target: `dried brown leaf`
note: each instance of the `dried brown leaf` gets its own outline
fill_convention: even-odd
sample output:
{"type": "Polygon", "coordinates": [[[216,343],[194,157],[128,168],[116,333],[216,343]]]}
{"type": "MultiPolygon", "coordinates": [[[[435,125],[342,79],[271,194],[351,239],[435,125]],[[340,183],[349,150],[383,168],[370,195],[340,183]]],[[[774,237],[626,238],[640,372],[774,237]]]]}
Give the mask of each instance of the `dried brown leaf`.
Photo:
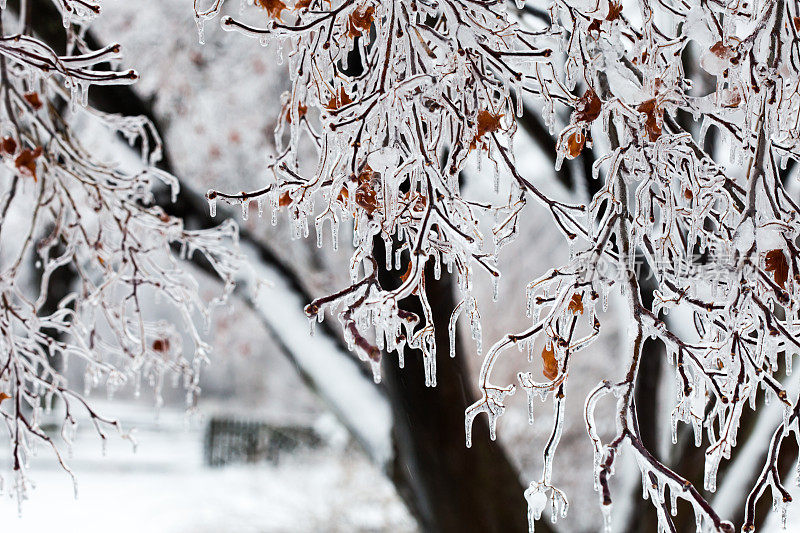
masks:
{"type": "Polygon", "coordinates": [[[584,308],[582,300],[582,296],[578,293],[574,293],[568,305],[568,310],[574,314],[583,314],[584,308]]]}
{"type": "Polygon", "coordinates": [[[287,8],[285,3],[280,0],[256,0],[256,4],[266,10],[269,16],[272,18],[280,20],[281,18],[280,16],[281,12],[287,8]]]}
{"type": "Polygon", "coordinates": [[[16,157],[14,162],[15,166],[20,173],[32,177],[36,182],[37,180],[36,168],[37,168],[36,160],[42,153],[42,147],[38,147],[33,150],[27,149],[24,150],[16,157]]]}
{"type": "Polygon", "coordinates": [[[350,13],[348,23],[348,38],[354,38],[360,36],[363,31],[369,31],[373,23],[375,12],[375,7],[371,5],[367,6],[359,6],[350,13]]]}
{"type": "Polygon", "coordinates": [[[611,0],[609,7],[608,14],[606,18],[607,21],[612,21],[617,19],[620,17],[622,9],[622,4],[611,0]]]}
{"type": "Polygon", "coordinates": [[[34,110],[38,110],[42,108],[43,104],[37,92],[30,92],[23,95],[23,97],[26,101],[34,110]]]}
{"type": "Polygon", "coordinates": [[[575,116],[579,121],[588,122],[592,122],[598,118],[602,110],[602,102],[594,90],[590,88],[585,93],[579,100],[575,112],[575,116]]]}
{"type": "Polygon", "coordinates": [[[4,153],[8,155],[12,155],[16,152],[17,144],[13,137],[7,136],[1,139],[3,140],[0,143],[0,149],[4,153]]]}
{"type": "Polygon", "coordinates": [[[326,106],[327,109],[332,111],[349,104],[352,103],[352,100],[345,90],[343,86],[340,89],[339,97],[333,95],[326,106]]]}
{"type": "Polygon", "coordinates": [[[775,249],[767,252],[765,260],[765,270],[773,273],[773,279],[783,290],[784,288],[789,276],[789,266],[784,253],[781,249],[775,249]]]}
{"type": "Polygon", "coordinates": [[[580,131],[575,131],[567,138],[568,158],[573,159],[579,156],[585,144],[585,139],[584,135],[580,131]]]}
{"type": "Polygon", "coordinates": [[[558,364],[556,360],[552,342],[549,347],[547,345],[543,350],[541,355],[543,362],[543,374],[546,379],[553,381],[558,375],[558,364]]]}
{"type": "Polygon", "coordinates": [[[477,121],[477,138],[480,139],[487,133],[492,133],[498,131],[501,126],[501,119],[504,114],[495,114],[486,110],[482,110],[478,112],[477,121]]]}
{"type": "Polygon", "coordinates": [[[659,123],[663,110],[658,106],[655,98],[643,102],[636,109],[646,115],[645,130],[651,142],[655,142],[661,135],[662,131],[661,125],[659,123]]]}

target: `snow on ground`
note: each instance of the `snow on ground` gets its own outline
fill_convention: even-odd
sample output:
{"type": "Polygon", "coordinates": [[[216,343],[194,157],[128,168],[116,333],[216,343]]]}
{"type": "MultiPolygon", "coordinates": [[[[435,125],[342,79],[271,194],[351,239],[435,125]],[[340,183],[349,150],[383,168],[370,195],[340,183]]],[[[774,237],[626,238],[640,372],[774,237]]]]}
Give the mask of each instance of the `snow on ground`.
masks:
{"type": "MultiPolygon", "coordinates": [[[[150,408],[114,403],[101,406],[118,414],[126,426],[136,425],[137,452],[132,454],[130,443],[111,437],[104,457],[99,439],[88,424],[81,426],[77,434],[73,458],[68,461],[78,479],[78,499],[74,500],[72,483],[68,475],[57,467],[43,448],[32,462],[31,478],[37,483],[18,516],[16,499],[6,496],[0,498],[0,515],[6,532],[114,533],[251,533],[313,531],[415,531],[415,525],[387,479],[371,465],[363,453],[351,446],[341,448],[329,447],[282,455],[276,465],[269,463],[211,468],[202,463],[203,420],[199,416],[188,419],[180,409],[163,409],[156,421],[150,408]]],[[[7,486],[13,481],[6,469],[2,473],[7,486]]]]}

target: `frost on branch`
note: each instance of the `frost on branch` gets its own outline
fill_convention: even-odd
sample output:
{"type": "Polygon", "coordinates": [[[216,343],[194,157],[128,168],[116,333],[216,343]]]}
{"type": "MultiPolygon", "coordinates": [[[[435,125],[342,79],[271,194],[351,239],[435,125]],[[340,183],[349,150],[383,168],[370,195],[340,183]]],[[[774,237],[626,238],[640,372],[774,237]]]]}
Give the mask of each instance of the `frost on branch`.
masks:
{"type": "Polygon", "coordinates": [[[229,223],[208,231],[191,231],[154,204],[153,192],[159,187],[169,187],[177,195],[177,179],[154,167],[161,157],[161,142],[153,126],[144,118],[107,115],[88,107],[88,92],[92,85],[132,83],[138,77],[134,71],[109,69],[121,59],[119,44],[91,51],[82,40],[86,23],[100,10],[95,2],[60,0],[54,4],[62,11],[68,38],[67,52],[62,56],[32,35],[7,33],[9,28],[24,27],[10,9],[0,8],[0,101],[0,155],[4,164],[0,179],[0,412],[9,439],[16,494],[21,502],[28,488],[26,473],[29,457],[41,446],[51,449],[60,464],[69,471],[62,458],[64,445],[69,446],[80,419],[90,420],[103,441],[111,429],[127,437],[115,419],[99,414],[85,397],[94,387],[105,386],[109,393],[131,382],[138,392],[142,378],[154,388],[158,402],[163,381],[171,376],[185,387],[190,404],[198,392],[199,372],[209,350],[195,326],[199,319],[208,320],[211,308],[220,300],[206,302],[198,295],[196,279],[186,270],[185,261],[193,254],[202,254],[226,285],[219,298],[230,292],[237,259],[234,247],[236,227],[229,223]],[[96,156],[86,148],[71,126],[76,120],[102,124],[105,137],[119,135],[141,148],[141,161],[134,170],[96,156]],[[149,316],[145,305],[153,299],[174,309],[181,320],[172,324],[149,316]],[[64,412],[60,437],[53,438],[42,429],[43,415],[56,406],[64,412]],[[77,387],[61,374],[69,363],[86,370],[84,387],[77,387]],[[182,346],[183,338],[190,338],[193,346],[182,346]]]}
{"type": "MultiPolygon", "coordinates": [[[[299,0],[293,3],[257,0],[264,24],[252,25],[226,15],[220,19],[223,28],[276,45],[280,58],[287,57],[293,87],[284,99],[276,134],[278,152],[268,165],[272,180],[262,190],[238,194],[209,191],[209,201],[241,202],[245,214],[252,199],[287,211],[296,237],[307,236],[313,223],[320,246],[328,224],[336,247],[340,223],[353,220],[352,285],[307,306],[308,317],[321,320],[326,311],[337,314],[351,347],[377,369],[381,351],[397,352],[400,364],[405,345],[423,350],[428,385],[435,385],[436,350],[425,292],[424,264],[430,261],[456,275],[462,299],[450,323],[452,333],[459,314],[467,309],[472,331],[480,342],[479,312],[471,292],[474,269],[497,279],[498,250],[513,240],[525,203],[531,199],[549,212],[554,226],[570,242],[570,261],[538,276],[528,287],[530,328],[504,337],[487,351],[478,381],[483,398],[466,410],[467,443],[475,416],[488,414],[492,439],[506,399],[518,385],[492,383],[492,368],[514,345],[544,364],[545,374],[521,370],[517,377],[529,400],[531,419],[536,397],[553,399],[553,431],[545,449],[543,474],[526,493],[532,525],[549,502],[553,519],[567,511],[565,495],[552,485],[552,465],[564,420],[567,382],[573,357],[597,338],[610,294],[616,291],[632,324],[622,363],[585,400],[585,423],[595,451],[595,485],[608,526],[613,502],[609,481],[618,455],[629,452],[641,469],[644,494],[657,509],[660,530],[671,531],[676,499],[686,500],[694,511],[699,531],[732,531],[694,487],[655,458],[642,444],[633,396],[644,339],[648,336],[664,343],[678,388],[672,415],[673,439],[679,422],[693,426],[698,447],[707,442],[705,490],[715,491],[718,465],[731,457],[743,409],[760,409],[759,392],[785,406],[785,418],[768,447],[769,457],[748,501],[745,530],[753,530],[755,501],[768,487],[779,509],[791,500],[778,475],[776,451],[789,433],[800,434],[797,398],[789,398],[779,374],[799,348],[798,207],[781,182],[787,165],[800,157],[800,13],[796,2],[761,0],[750,2],[642,0],[638,2],[552,0],[546,6],[451,0],[299,0]],[[515,161],[512,141],[524,103],[536,108],[556,140],[556,168],[591,149],[596,157],[589,180],[598,186],[587,206],[564,202],[545,193],[515,161]],[[493,202],[475,201],[463,195],[460,180],[468,162],[478,170],[466,179],[490,182],[496,193],[493,202]],[[378,262],[404,273],[398,289],[385,290],[376,279],[378,262]],[[304,172],[296,159],[301,141],[317,149],[317,169],[304,172]],[[652,272],[657,286],[650,309],[641,302],[640,271],[652,272]],[[690,317],[695,333],[679,335],[669,324],[667,314],[690,317]],[[594,408],[600,400],[616,403],[615,419],[596,422],[594,408]],[[403,311],[397,302],[410,297],[421,300],[423,317],[403,311]],[[387,257],[374,256],[374,239],[384,239],[387,257]],[[601,441],[598,422],[615,432],[610,442],[601,441]],[[532,351],[536,338],[547,345],[540,355],[532,351]],[[722,143],[706,142],[712,132],[722,143]]],[[[223,8],[220,0],[208,12],[195,8],[198,20],[214,16],[223,8]]]]}

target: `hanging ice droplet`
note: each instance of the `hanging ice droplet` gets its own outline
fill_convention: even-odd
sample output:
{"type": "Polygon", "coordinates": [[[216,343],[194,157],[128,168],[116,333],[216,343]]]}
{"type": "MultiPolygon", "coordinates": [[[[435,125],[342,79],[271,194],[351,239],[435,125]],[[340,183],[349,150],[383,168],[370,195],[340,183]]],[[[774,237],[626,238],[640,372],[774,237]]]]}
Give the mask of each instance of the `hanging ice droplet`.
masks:
{"type": "Polygon", "coordinates": [[[603,515],[604,531],[606,533],[611,533],[612,529],[611,527],[612,523],[612,504],[604,504],[600,506],[603,515]]]}
{"type": "Polygon", "coordinates": [[[205,44],[205,37],[204,33],[205,19],[202,17],[196,17],[195,21],[196,23],[198,35],[199,44],[205,44]]]}

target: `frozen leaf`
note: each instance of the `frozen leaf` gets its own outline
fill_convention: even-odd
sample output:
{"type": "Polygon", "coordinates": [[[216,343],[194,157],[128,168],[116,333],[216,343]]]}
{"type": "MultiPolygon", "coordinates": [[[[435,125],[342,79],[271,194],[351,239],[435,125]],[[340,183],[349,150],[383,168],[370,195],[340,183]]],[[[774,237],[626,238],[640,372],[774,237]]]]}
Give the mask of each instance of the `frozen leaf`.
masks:
{"type": "Polygon", "coordinates": [[[733,56],[733,50],[729,47],[722,42],[724,41],[719,41],[710,47],[709,51],[718,57],[718,58],[728,60],[733,56]]]}
{"type": "Polygon", "coordinates": [[[734,108],[738,107],[741,103],[741,96],[737,87],[732,89],[724,89],[721,93],[720,103],[723,107],[728,108],[734,108]]]}
{"type": "Polygon", "coordinates": [[[34,92],[30,92],[25,94],[24,93],[24,98],[33,109],[37,110],[41,109],[43,105],[38,93],[34,92]]]}
{"type": "Polygon", "coordinates": [[[401,281],[405,282],[408,278],[412,272],[413,264],[410,260],[409,262],[406,269],[406,270],[400,277],[401,281]]]}
{"type": "Polygon", "coordinates": [[[496,114],[486,110],[482,110],[478,112],[477,121],[477,138],[480,139],[487,133],[493,133],[499,130],[501,126],[501,122],[502,114],[496,114]]]}
{"type": "Polygon", "coordinates": [[[659,122],[663,112],[658,105],[656,99],[650,99],[640,104],[637,109],[640,112],[646,114],[645,130],[648,135],[650,141],[654,142],[661,136],[662,130],[661,126],[659,122]]]}
{"type": "Polygon", "coordinates": [[[369,31],[372,25],[375,13],[375,7],[371,5],[367,6],[362,5],[354,9],[349,16],[349,22],[348,37],[353,38],[360,36],[365,31],[369,31]]]}
{"type": "Polygon", "coordinates": [[[352,100],[345,90],[342,85],[338,96],[332,96],[328,102],[326,106],[327,109],[332,111],[349,104],[352,103],[352,100]]]}
{"type": "Polygon", "coordinates": [[[378,208],[378,203],[377,194],[369,182],[365,182],[356,189],[355,199],[356,203],[370,215],[378,208]]]}
{"type": "Polygon", "coordinates": [[[767,252],[765,260],[765,270],[773,273],[773,279],[782,289],[786,288],[785,284],[789,276],[789,266],[784,253],[781,249],[774,249],[767,252]]]}
{"type": "Polygon", "coordinates": [[[553,381],[558,375],[558,364],[555,356],[553,343],[551,341],[550,346],[545,346],[541,354],[543,365],[543,374],[546,379],[553,381]]]}
{"type": "Polygon", "coordinates": [[[280,20],[281,18],[280,16],[282,11],[286,9],[286,4],[280,0],[256,0],[257,5],[258,5],[267,11],[268,15],[272,18],[280,20]]]}
{"type": "Polygon", "coordinates": [[[578,121],[587,122],[592,122],[598,118],[602,110],[602,102],[593,89],[589,88],[579,100],[575,110],[575,117],[578,121]]]}
{"type": "Polygon", "coordinates": [[[42,155],[42,147],[37,147],[34,149],[24,149],[16,158],[14,162],[16,168],[22,174],[31,177],[36,181],[37,179],[37,164],[36,160],[42,155]]]}
{"type": "MultiPolygon", "coordinates": [[[[307,106],[300,101],[297,106],[297,110],[298,118],[302,118],[306,115],[308,110],[307,106]]],[[[287,122],[292,123],[292,119],[291,110],[286,110],[286,118],[287,122]]]]}
{"type": "Polygon", "coordinates": [[[11,155],[15,154],[17,148],[17,144],[15,140],[10,136],[2,137],[2,141],[0,141],[0,149],[3,153],[7,155],[11,155]]]}
{"type": "Polygon", "coordinates": [[[583,314],[584,308],[581,295],[578,293],[574,293],[568,305],[568,310],[574,314],[583,314]]]}
{"type": "Polygon", "coordinates": [[[612,0],[609,3],[609,8],[608,13],[606,19],[608,21],[613,21],[619,18],[621,14],[622,8],[622,4],[612,0]]]}
{"type": "Polygon", "coordinates": [[[570,134],[567,140],[568,154],[569,159],[573,159],[579,156],[585,144],[585,137],[579,130],[570,134]]]}
{"type": "Polygon", "coordinates": [[[731,61],[735,56],[735,50],[721,41],[717,41],[709,48],[707,52],[703,53],[700,59],[700,64],[702,68],[711,74],[716,75],[721,75],[729,68],[731,61]]]}
{"type": "Polygon", "coordinates": [[[153,341],[152,347],[153,351],[160,353],[165,353],[169,351],[170,345],[170,341],[166,337],[162,339],[157,339],[153,341]]]}

